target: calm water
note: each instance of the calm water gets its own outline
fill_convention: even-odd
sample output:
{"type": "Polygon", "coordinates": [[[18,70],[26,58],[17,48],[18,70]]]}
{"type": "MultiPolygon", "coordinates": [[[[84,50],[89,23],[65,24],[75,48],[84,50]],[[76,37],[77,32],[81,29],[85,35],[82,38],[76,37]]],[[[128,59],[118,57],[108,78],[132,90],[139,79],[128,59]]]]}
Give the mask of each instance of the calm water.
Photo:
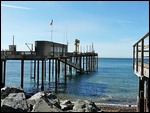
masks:
{"type": "MultiPolygon", "coordinates": [[[[99,64],[99,66],[97,71],[89,73],[77,75],[68,76],[67,79],[67,83],[65,86],[64,82],[63,69],[61,69],[61,73],[58,86],[58,95],[59,97],[68,98],[74,99],[75,98],[87,99],[95,101],[99,101],[103,103],[114,104],[136,104],[136,99],[138,92],[138,78],[134,74],[132,68],[132,59],[128,58],[99,58],[98,66],[99,64]]],[[[6,86],[11,86],[13,85],[20,86],[21,73],[20,66],[21,65],[20,61],[7,61],[6,82],[6,86]]],[[[36,92],[40,90],[41,80],[38,89],[36,84],[37,84],[36,80],[30,79],[30,71],[31,73],[30,67],[31,69],[30,61],[25,61],[24,90],[31,93],[32,92],[36,92]]],[[[45,91],[50,91],[50,92],[54,91],[55,84],[55,80],[53,80],[51,75],[51,81],[49,84],[48,77],[48,71],[46,74],[45,87],[45,91]]],[[[40,76],[41,74],[41,69],[40,71],[40,76]]],[[[48,61],[47,64],[48,66],[48,61]]]]}

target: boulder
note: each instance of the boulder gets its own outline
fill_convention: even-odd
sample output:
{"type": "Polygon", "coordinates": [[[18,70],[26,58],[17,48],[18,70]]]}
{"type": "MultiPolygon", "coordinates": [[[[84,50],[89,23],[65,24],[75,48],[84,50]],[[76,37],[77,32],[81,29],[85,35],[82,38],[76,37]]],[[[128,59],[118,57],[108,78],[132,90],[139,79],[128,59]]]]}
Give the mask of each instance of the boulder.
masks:
{"type": "Polygon", "coordinates": [[[79,99],[77,99],[74,104],[73,109],[74,112],[85,112],[85,109],[86,105],[84,104],[86,104],[83,100],[79,99]]]}
{"type": "Polygon", "coordinates": [[[86,100],[85,103],[86,101],[86,105],[85,112],[96,112],[100,111],[100,108],[97,107],[94,102],[86,100]]]}
{"type": "Polygon", "coordinates": [[[46,93],[46,97],[49,99],[56,99],[57,97],[55,94],[51,93],[46,93]]]}
{"type": "Polygon", "coordinates": [[[33,106],[39,99],[45,95],[44,92],[39,92],[35,94],[28,99],[27,100],[28,104],[33,106]]]}
{"type": "Polygon", "coordinates": [[[62,109],[61,108],[59,99],[48,99],[50,103],[51,103],[58,108],[62,109]]]}
{"type": "Polygon", "coordinates": [[[97,112],[101,110],[93,103],[95,102],[90,101],[86,101],[88,100],[84,101],[79,99],[77,100],[76,101],[73,107],[73,111],[76,112],[97,112]]]}
{"type": "Polygon", "coordinates": [[[24,93],[10,93],[2,102],[1,108],[1,112],[26,112],[30,109],[28,109],[27,101],[26,101],[24,93]]]}
{"type": "Polygon", "coordinates": [[[56,106],[49,102],[50,101],[46,98],[40,98],[33,107],[32,112],[62,112],[62,110],[56,107],[56,106]]]}
{"type": "Polygon", "coordinates": [[[9,95],[11,93],[20,93],[25,91],[21,88],[19,87],[3,87],[5,88],[1,88],[1,99],[3,99],[9,95]]]}
{"type": "Polygon", "coordinates": [[[74,105],[70,100],[64,100],[66,101],[62,101],[60,105],[62,110],[64,111],[68,110],[72,110],[74,105]]]}
{"type": "Polygon", "coordinates": [[[55,95],[52,93],[46,93],[42,91],[40,92],[39,92],[35,94],[29,98],[27,99],[28,105],[29,107],[30,105],[30,109],[32,112],[33,107],[36,103],[36,102],[42,98],[46,98],[49,102],[56,106],[56,107],[61,108],[60,104],[59,99],[57,99],[56,95],[55,95]]]}

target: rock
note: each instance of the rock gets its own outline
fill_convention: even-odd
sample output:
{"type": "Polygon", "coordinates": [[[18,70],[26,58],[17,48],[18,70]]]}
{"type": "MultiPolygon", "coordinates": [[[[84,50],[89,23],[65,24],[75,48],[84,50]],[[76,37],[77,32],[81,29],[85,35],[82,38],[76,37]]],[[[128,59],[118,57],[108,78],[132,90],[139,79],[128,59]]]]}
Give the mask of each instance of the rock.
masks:
{"type": "Polygon", "coordinates": [[[74,105],[73,102],[72,104],[70,100],[66,100],[62,102],[61,103],[60,105],[62,110],[64,111],[68,110],[72,110],[74,105]]]}
{"type": "Polygon", "coordinates": [[[55,95],[52,93],[46,93],[42,91],[40,92],[39,92],[35,94],[28,99],[27,98],[28,106],[30,106],[30,110],[32,111],[33,107],[36,103],[36,102],[42,98],[45,98],[51,103],[58,108],[61,108],[60,104],[59,99],[57,99],[56,95],[55,95]]]}
{"type": "Polygon", "coordinates": [[[77,102],[74,103],[73,110],[75,112],[85,112],[85,109],[83,109],[87,106],[85,106],[85,102],[82,100],[79,99],[75,101],[77,102]]]}
{"type": "Polygon", "coordinates": [[[25,97],[24,93],[10,93],[2,102],[1,108],[1,112],[27,112],[29,110],[28,107],[25,97]]]}
{"type": "Polygon", "coordinates": [[[51,93],[46,93],[46,97],[49,99],[56,99],[57,97],[55,94],[51,93]]]}
{"type": "Polygon", "coordinates": [[[45,95],[44,92],[39,92],[35,94],[28,99],[27,100],[28,103],[32,105],[34,105],[36,102],[38,100],[45,95]]]}
{"type": "Polygon", "coordinates": [[[50,103],[51,103],[58,108],[61,109],[60,103],[59,99],[48,99],[50,103]]]}
{"type": "Polygon", "coordinates": [[[65,100],[60,103],[64,105],[71,104],[72,104],[70,100],[65,100]]]}
{"type": "Polygon", "coordinates": [[[4,99],[6,97],[11,93],[20,93],[25,91],[19,87],[3,87],[5,88],[1,88],[1,99],[4,99]]]}
{"type": "Polygon", "coordinates": [[[49,101],[47,98],[40,98],[33,107],[32,113],[33,112],[62,112],[62,110],[58,108],[51,103],[49,101]]]}
{"type": "Polygon", "coordinates": [[[93,103],[95,102],[90,101],[86,101],[88,100],[84,101],[79,99],[75,102],[73,109],[74,112],[97,112],[101,110],[93,103]]]}
{"type": "Polygon", "coordinates": [[[84,111],[89,112],[96,112],[100,111],[100,108],[97,107],[94,102],[86,100],[85,103],[86,101],[86,110],[84,111]]]}

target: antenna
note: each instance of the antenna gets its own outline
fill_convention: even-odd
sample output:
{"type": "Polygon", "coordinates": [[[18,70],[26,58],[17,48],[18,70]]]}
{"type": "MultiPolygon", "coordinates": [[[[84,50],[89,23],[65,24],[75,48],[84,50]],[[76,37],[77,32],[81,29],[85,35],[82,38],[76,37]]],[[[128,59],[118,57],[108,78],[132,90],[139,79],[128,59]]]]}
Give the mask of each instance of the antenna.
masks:
{"type": "Polygon", "coordinates": [[[66,43],[68,46],[67,34],[67,24],[66,27],[66,43]]]}
{"type": "Polygon", "coordinates": [[[14,34],[13,36],[13,46],[14,44],[14,34]]]}

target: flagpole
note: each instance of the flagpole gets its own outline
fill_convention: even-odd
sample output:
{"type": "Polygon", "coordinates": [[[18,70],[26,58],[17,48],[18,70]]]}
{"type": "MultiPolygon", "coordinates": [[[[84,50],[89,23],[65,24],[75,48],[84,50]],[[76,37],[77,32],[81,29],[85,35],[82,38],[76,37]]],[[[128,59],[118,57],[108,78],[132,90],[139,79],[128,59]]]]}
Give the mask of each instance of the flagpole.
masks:
{"type": "Polygon", "coordinates": [[[52,36],[53,28],[51,24],[51,26],[51,42],[52,40],[52,36]]]}
{"type": "Polygon", "coordinates": [[[50,23],[51,29],[51,40],[52,42],[52,38],[53,26],[53,18],[50,23]]]}

